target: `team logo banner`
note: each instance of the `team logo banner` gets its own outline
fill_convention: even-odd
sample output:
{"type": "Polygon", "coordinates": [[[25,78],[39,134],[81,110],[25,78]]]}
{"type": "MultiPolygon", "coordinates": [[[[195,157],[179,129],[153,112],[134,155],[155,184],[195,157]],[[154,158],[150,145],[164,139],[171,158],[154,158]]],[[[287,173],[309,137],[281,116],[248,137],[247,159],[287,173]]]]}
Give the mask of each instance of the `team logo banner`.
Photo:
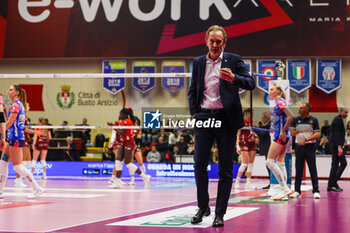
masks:
{"type": "MultiPolygon", "coordinates": [[[[135,89],[142,93],[145,93],[149,91],[155,87],[155,78],[153,77],[144,77],[140,78],[133,78],[132,85],[135,89]]],[[[133,73],[155,73],[156,66],[156,62],[154,61],[134,61],[133,64],[133,73]]]]}
{"type": "Polygon", "coordinates": [[[329,94],[338,89],[341,87],[341,62],[340,58],[335,60],[317,60],[316,77],[316,84],[317,88],[318,88],[329,94]]]}
{"type": "Polygon", "coordinates": [[[287,60],[287,77],[290,82],[290,87],[294,92],[299,93],[303,92],[311,86],[311,61],[309,60],[287,60]]]}
{"type": "MultiPolygon", "coordinates": [[[[245,65],[249,73],[250,72],[251,72],[252,63],[251,60],[244,60],[245,65]]],[[[239,94],[241,94],[245,92],[247,90],[240,88],[239,89],[239,94]]]]}
{"type": "MultiPolygon", "coordinates": [[[[107,78],[103,78],[103,88],[110,92],[110,93],[115,94],[124,89],[125,87],[125,78],[115,78],[105,77],[107,78]]],[[[126,64],[125,61],[114,61],[106,60],[108,61],[103,61],[103,73],[125,73],[126,68],[126,64]]]]}
{"type": "MultiPolygon", "coordinates": [[[[172,77],[170,78],[162,78],[162,87],[172,93],[175,93],[184,88],[185,84],[185,78],[183,77],[172,77]]],[[[185,71],[185,61],[180,60],[182,61],[163,61],[162,64],[162,73],[184,73],[185,71]]]]}
{"type": "Polygon", "coordinates": [[[67,85],[62,85],[61,88],[62,92],[57,94],[56,100],[59,107],[63,109],[67,109],[71,108],[74,103],[75,103],[75,96],[74,92],[70,92],[71,86],[67,85]]]}
{"type": "MultiPolygon", "coordinates": [[[[275,60],[257,60],[257,72],[262,74],[271,75],[276,75],[275,66],[275,60]]],[[[276,80],[276,78],[264,77],[258,77],[257,81],[257,85],[259,89],[260,89],[266,93],[269,93],[269,81],[274,80],[276,80]]]]}

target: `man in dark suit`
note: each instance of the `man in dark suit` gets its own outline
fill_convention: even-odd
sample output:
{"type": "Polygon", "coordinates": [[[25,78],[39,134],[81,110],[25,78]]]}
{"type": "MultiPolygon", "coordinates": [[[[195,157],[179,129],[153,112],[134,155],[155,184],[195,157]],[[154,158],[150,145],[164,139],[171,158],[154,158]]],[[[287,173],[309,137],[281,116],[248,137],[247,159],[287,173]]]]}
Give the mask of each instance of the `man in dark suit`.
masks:
{"type": "Polygon", "coordinates": [[[207,168],[210,156],[211,149],[215,139],[217,143],[219,154],[219,177],[218,190],[213,227],[220,227],[224,225],[223,217],[226,212],[232,184],[233,154],[234,154],[237,130],[243,126],[242,108],[238,92],[239,88],[250,90],[255,89],[255,82],[248,72],[244,63],[239,55],[223,52],[223,50],[227,42],[225,30],[220,26],[214,25],[207,30],[206,37],[206,44],[209,50],[208,54],[195,58],[193,62],[193,68],[191,84],[189,91],[189,103],[190,113],[192,117],[197,122],[206,122],[209,120],[214,120],[222,124],[211,127],[199,127],[203,124],[196,124],[194,129],[195,137],[195,150],[194,154],[195,170],[195,176],[197,188],[197,200],[199,209],[195,215],[191,220],[192,225],[202,222],[202,217],[210,215],[208,185],[208,177],[207,168]]]}
{"type": "Polygon", "coordinates": [[[343,154],[343,148],[345,141],[345,134],[344,119],[346,119],[348,115],[349,109],[347,108],[340,108],[340,114],[333,119],[329,132],[329,140],[332,156],[332,161],[329,179],[328,184],[328,191],[332,191],[339,192],[343,191],[338,185],[337,183],[341,176],[347,165],[346,157],[344,152],[343,154]]]}

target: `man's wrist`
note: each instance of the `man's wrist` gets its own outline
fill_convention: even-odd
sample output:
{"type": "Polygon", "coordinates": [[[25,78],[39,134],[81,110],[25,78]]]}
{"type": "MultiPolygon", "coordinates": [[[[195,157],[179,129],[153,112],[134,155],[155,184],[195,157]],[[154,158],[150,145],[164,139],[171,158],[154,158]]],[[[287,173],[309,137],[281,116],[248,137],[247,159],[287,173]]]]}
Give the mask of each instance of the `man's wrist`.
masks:
{"type": "Polygon", "coordinates": [[[308,137],[305,137],[305,142],[309,140],[308,137]]]}

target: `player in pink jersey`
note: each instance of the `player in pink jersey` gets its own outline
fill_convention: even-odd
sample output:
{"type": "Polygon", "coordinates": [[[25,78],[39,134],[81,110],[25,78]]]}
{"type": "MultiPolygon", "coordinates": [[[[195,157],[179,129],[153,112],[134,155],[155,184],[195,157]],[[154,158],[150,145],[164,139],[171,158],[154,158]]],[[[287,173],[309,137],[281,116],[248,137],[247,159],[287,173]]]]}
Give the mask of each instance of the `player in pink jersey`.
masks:
{"type": "Polygon", "coordinates": [[[240,178],[247,167],[247,178],[246,189],[254,189],[255,187],[251,185],[251,179],[253,168],[253,164],[255,159],[256,151],[257,138],[254,132],[251,127],[252,111],[250,108],[244,111],[244,127],[237,131],[236,149],[237,153],[241,155],[241,164],[239,169],[237,175],[235,183],[235,188],[239,188],[240,178]]]}
{"type": "MultiPolygon", "coordinates": [[[[148,187],[150,182],[151,177],[140,171],[137,166],[132,163],[132,155],[135,148],[135,143],[133,135],[133,131],[132,128],[128,128],[124,129],[117,129],[117,133],[123,137],[123,143],[118,150],[116,157],[117,182],[112,184],[112,188],[121,188],[121,175],[123,164],[123,159],[125,163],[131,174],[135,172],[140,175],[143,179],[146,187],[148,187]]],[[[119,119],[122,119],[122,126],[134,126],[133,119],[134,121],[134,116],[131,109],[123,108],[120,112],[119,119]]]]}
{"type": "Polygon", "coordinates": [[[292,122],[294,118],[294,114],[289,110],[286,100],[286,94],[282,87],[278,84],[274,83],[270,88],[269,92],[271,97],[275,100],[276,104],[273,113],[273,121],[274,139],[270,146],[266,162],[266,166],[272,171],[279,183],[281,187],[280,192],[276,195],[271,198],[274,199],[282,199],[288,197],[292,192],[289,188],[286,183],[287,179],[287,174],[285,164],[285,157],[286,149],[289,138],[289,127],[292,122]]]}

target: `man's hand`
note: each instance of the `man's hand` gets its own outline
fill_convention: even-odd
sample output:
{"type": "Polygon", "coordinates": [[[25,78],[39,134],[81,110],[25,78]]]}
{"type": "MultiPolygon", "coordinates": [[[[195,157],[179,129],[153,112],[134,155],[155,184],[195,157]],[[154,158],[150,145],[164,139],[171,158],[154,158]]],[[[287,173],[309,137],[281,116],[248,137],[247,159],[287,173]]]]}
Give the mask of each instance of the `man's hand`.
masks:
{"type": "Polygon", "coordinates": [[[230,82],[234,81],[235,77],[235,74],[233,74],[230,68],[221,68],[219,72],[220,79],[221,78],[225,80],[230,82]]]}
{"type": "Polygon", "coordinates": [[[343,150],[341,146],[338,146],[338,156],[342,156],[343,154],[343,150]]]}
{"type": "Polygon", "coordinates": [[[297,144],[300,146],[305,145],[306,140],[305,139],[301,139],[299,140],[298,140],[297,144]]]}

